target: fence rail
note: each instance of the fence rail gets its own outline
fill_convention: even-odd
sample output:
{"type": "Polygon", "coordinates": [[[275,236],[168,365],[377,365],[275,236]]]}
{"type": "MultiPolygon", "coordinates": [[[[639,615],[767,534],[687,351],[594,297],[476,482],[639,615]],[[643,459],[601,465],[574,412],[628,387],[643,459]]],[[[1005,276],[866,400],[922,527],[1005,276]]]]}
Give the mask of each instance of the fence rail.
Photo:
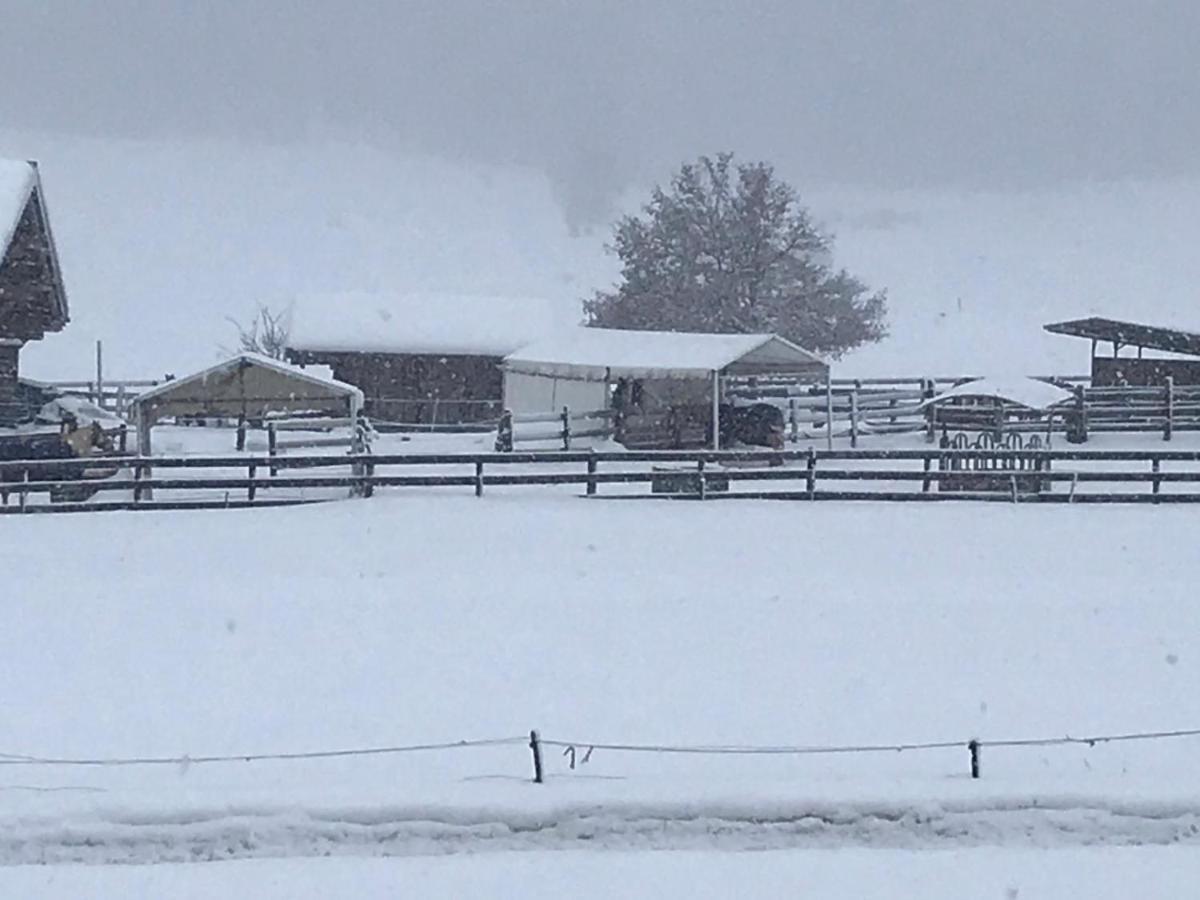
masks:
{"type": "Polygon", "coordinates": [[[1200,503],[1200,451],[1147,451],[960,449],[899,450],[717,451],[655,451],[621,452],[570,451],[457,454],[368,454],[330,456],[123,457],[54,461],[0,461],[0,513],[31,513],[87,510],[221,508],[290,505],[338,498],[338,491],[369,497],[378,488],[469,488],[478,496],[493,487],[576,486],[594,498],[603,486],[625,486],[625,491],[604,494],[616,498],[725,499],[923,501],[977,500],[1022,503],[1200,503]],[[52,494],[85,487],[95,498],[54,503],[52,494]],[[87,469],[111,469],[111,477],[80,482],[87,469]],[[154,491],[172,492],[172,496],[154,498],[154,491]]]}

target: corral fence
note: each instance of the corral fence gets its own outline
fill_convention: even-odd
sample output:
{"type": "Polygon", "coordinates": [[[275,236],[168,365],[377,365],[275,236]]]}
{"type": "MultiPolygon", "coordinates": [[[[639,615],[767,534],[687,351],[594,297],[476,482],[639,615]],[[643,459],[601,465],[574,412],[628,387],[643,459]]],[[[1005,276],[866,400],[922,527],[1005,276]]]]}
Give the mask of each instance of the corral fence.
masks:
{"type": "Polygon", "coordinates": [[[614,432],[613,425],[616,415],[615,410],[574,411],[565,405],[559,413],[527,413],[515,414],[508,409],[503,412],[497,426],[495,448],[496,452],[513,452],[515,444],[553,441],[561,443],[562,450],[570,451],[572,440],[591,438],[611,438],[614,432]]]}
{"type": "Polygon", "coordinates": [[[123,418],[127,415],[131,401],[139,394],[164,382],[160,380],[76,381],[64,381],[48,382],[47,386],[65,395],[85,398],[94,405],[123,418]]]}
{"type": "Polygon", "coordinates": [[[54,461],[0,461],[0,513],[209,508],[291,505],[354,495],[370,496],[379,488],[470,489],[479,497],[491,488],[575,486],[587,496],[620,499],[655,497],[686,500],[751,499],[810,501],[931,501],[974,500],[1019,503],[1200,503],[1200,451],[1123,451],[948,447],[924,449],[737,451],[523,451],[479,454],[241,455],[222,457],[124,457],[54,461]],[[111,477],[85,482],[94,497],[77,502],[45,502],[66,486],[79,489],[81,472],[100,466],[113,470],[111,477]]]}
{"type": "Polygon", "coordinates": [[[1040,379],[1074,391],[1074,399],[1045,412],[986,398],[956,398],[953,403],[928,405],[928,401],[944,390],[972,379],[956,378],[832,380],[829,384],[800,384],[779,380],[759,379],[732,384],[729,395],[742,403],[769,403],[783,410],[788,440],[793,442],[827,435],[827,427],[848,438],[853,449],[864,434],[924,433],[930,443],[942,431],[1065,434],[1074,442],[1084,443],[1090,434],[1119,433],[1158,433],[1168,442],[1176,432],[1200,431],[1200,385],[1176,385],[1169,376],[1162,386],[1116,386],[1092,387],[1084,376],[1036,376],[1040,379]]]}

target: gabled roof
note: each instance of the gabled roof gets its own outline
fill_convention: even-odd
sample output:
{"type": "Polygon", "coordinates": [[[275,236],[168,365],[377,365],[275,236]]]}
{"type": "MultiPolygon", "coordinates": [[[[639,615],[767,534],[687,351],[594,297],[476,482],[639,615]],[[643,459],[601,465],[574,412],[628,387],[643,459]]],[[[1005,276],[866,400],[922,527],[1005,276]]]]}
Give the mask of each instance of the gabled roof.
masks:
{"type": "Polygon", "coordinates": [[[621,330],[578,327],[524,347],[504,358],[504,369],[513,372],[597,380],[613,377],[653,378],[681,378],[702,377],[715,371],[727,374],[748,375],[809,370],[827,365],[821,357],[774,334],[717,334],[621,330]]]}
{"type": "Polygon", "coordinates": [[[1048,324],[1043,327],[1049,332],[1092,339],[1107,342],[1115,341],[1122,345],[1200,356],[1200,332],[1171,327],[1158,326],[1100,317],[1089,317],[1080,319],[1048,324]]]}
{"type": "Polygon", "coordinates": [[[557,328],[575,324],[581,312],[570,304],[554,304],[544,299],[427,292],[402,292],[380,293],[347,292],[298,296],[291,308],[288,351],[311,354],[342,352],[405,354],[475,355],[501,357],[557,328]]]}
{"type": "Polygon", "coordinates": [[[13,240],[26,217],[34,216],[34,224],[44,235],[46,250],[44,264],[50,268],[54,309],[46,325],[52,330],[60,329],[69,319],[69,309],[56,248],[45,205],[37,162],[0,159],[0,265],[4,262],[13,240]]]}
{"type": "Polygon", "coordinates": [[[255,353],[242,353],[192,375],[167,381],[135,397],[131,405],[150,421],[167,416],[202,412],[232,415],[244,413],[254,416],[277,412],[332,408],[351,399],[361,406],[363,393],[355,386],[308,372],[301,368],[255,353]]]}
{"type": "Polygon", "coordinates": [[[30,162],[0,159],[0,260],[4,257],[23,215],[37,183],[37,174],[35,166],[30,162]]]}

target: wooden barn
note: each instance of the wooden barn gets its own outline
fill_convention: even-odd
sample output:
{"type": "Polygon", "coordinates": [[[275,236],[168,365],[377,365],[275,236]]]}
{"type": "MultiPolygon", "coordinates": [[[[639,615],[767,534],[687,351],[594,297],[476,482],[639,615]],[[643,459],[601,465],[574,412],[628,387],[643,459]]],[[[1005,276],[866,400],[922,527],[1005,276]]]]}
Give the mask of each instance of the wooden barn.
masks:
{"type": "Polygon", "coordinates": [[[1171,377],[1175,385],[1200,385],[1200,332],[1099,317],[1091,317],[1044,325],[1046,331],[1091,340],[1091,382],[1093,387],[1129,386],[1134,387],[1163,386],[1171,377]],[[1147,350],[1159,355],[1145,355],[1147,350]]]}
{"type": "Polygon", "coordinates": [[[821,357],[774,334],[714,334],[574,328],[517,350],[504,360],[506,405],[514,414],[552,412],[564,406],[591,411],[610,408],[615,413],[615,439],[629,448],[718,447],[738,436],[732,426],[746,415],[725,396],[727,379],[782,375],[814,383],[829,378],[829,366],[821,357]]]}
{"type": "Polygon", "coordinates": [[[36,386],[19,380],[19,354],[26,343],[42,339],[47,333],[60,331],[69,321],[68,304],[45,204],[37,163],[0,160],[0,427],[29,421],[52,396],[36,386]]]}
{"type": "Polygon", "coordinates": [[[503,385],[500,363],[507,354],[562,325],[573,324],[569,305],[555,306],[542,300],[486,296],[416,293],[394,294],[347,293],[300,297],[292,308],[286,358],[298,365],[321,364],[331,368],[335,379],[358,386],[364,393],[364,412],[377,424],[454,424],[495,421],[502,411],[503,385]]]}

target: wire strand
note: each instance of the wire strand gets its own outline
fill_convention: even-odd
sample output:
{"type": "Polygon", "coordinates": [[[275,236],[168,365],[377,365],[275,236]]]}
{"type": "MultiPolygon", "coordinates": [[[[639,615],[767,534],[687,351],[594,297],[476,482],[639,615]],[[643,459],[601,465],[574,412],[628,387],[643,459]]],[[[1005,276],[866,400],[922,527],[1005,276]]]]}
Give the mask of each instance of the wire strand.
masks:
{"type": "Polygon", "coordinates": [[[509,745],[528,741],[526,737],[501,738],[438,743],[315,751],[224,755],[155,757],[100,757],[86,758],[42,757],[6,754],[0,754],[0,765],[89,766],[184,765],[211,763],[306,760],[384,755],[412,752],[449,750],[479,747],[509,745]]]}

